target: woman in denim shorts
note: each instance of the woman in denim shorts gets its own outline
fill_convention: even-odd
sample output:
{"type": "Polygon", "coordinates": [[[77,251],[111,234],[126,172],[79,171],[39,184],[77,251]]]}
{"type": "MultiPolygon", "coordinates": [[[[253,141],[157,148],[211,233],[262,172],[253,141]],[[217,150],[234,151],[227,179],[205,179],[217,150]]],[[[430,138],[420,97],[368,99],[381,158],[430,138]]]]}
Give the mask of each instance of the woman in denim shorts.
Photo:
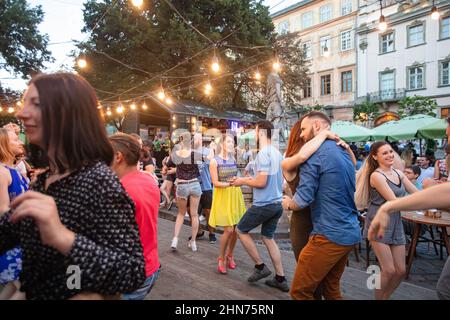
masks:
{"type": "Polygon", "coordinates": [[[193,151],[191,147],[191,134],[185,131],[180,137],[180,147],[172,152],[172,156],[167,164],[169,167],[176,166],[176,179],[175,183],[177,188],[176,194],[178,213],[176,220],[173,239],[171,245],[172,250],[176,250],[178,243],[178,237],[184,221],[184,216],[186,212],[188,198],[190,203],[190,210],[192,230],[191,240],[188,241],[188,246],[193,251],[197,251],[197,247],[195,239],[199,228],[199,220],[198,211],[199,201],[202,194],[199,178],[200,174],[197,162],[203,161],[203,154],[193,151]]]}

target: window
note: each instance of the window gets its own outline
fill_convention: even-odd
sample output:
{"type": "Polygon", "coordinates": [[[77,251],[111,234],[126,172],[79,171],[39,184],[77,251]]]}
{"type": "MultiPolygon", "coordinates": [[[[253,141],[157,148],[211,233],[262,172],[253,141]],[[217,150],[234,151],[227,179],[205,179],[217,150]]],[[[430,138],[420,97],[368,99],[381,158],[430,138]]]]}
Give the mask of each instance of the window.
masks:
{"type": "Polygon", "coordinates": [[[450,16],[446,16],[448,17],[443,17],[440,21],[440,34],[439,38],[442,39],[450,38],[450,16]]]}
{"type": "Polygon", "coordinates": [[[303,90],[304,94],[303,92],[304,98],[308,98],[312,97],[312,89],[311,78],[308,78],[305,86],[303,90]]]}
{"type": "Polygon", "coordinates": [[[328,51],[331,52],[331,40],[330,36],[325,36],[320,38],[320,55],[323,56],[324,54],[324,48],[327,47],[328,51]]]}
{"type": "Polygon", "coordinates": [[[331,94],[331,75],[329,74],[327,75],[321,76],[321,95],[327,95],[331,94]]]}
{"type": "Polygon", "coordinates": [[[408,47],[418,45],[425,43],[424,26],[424,24],[419,24],[421,25],[409,26],[407,30],[408,36],[408,47]]]}
{"type": "Polygon", "coordinates": [[[331,5],[328,5],[320,7],[320,21],[321,23],[329,20],[332,19],[332,9],[331,5]]]}
{"type": "Polygon", "coordinates": [[[380,53],[384,53],[393,52],[394,50],[394,32],[390,32],[392,33],[385,34],[380,36],[380,53]]]}
{"type": "Polygon", "coordinates": [[[311,12],[307,12],[302,15],[302,29],[305,29],[310,27],[313,26],[313,12],[309,11],[311,12]]]}
{"type": "Polygon", "coordinates": [[[346,71],[341,73],[341,92],[346,93],[352,92],[352,71],[346,71]]]}
{"type": "Polygon", "coordinates": [[[352,0],[342,0],[341,7],[341,15],[343,16],[351,13],[352,11],[352,0]]]}
{"type": "Polygon", "coordinates": [[[420,89],[424,88],[424,67],[422,66],[417,66],[413,67],[409,67],[407,71],[408,79],[408,89],[411,90],[420,89]]]}
{"type": "Polygon", "coordinates": [[[278,32],[280,35],[287,34],[289,31],[289,22],[290,21],[286,20],[281,22],[278,24],[278,32]]]}
{"type": "Polygon", "coordinates": [[[351,30],[347,31],[345,31],[341,33],[341,51],[345,51],[351,49],[352,49],[352,39],[351,30]]]}
{"type": "Polygon", "coordinates": [[[384,72],[380,73],[380,97],[383,99],[393,98],[395,95],[395,72],[393,71],[386,71],[388,72],[384,72]]]}
{"type": "Polygon", "coordinates": [[[449,78],[449,70],[450,60],[446,60],[448,61],[441,61],[439,65],[439,85],[444,86],[446,85],[450,85],[449,78]]]}
{"type": "Polygon", "coordinates": [[[303,45],[304,60],[305,59],[311,59],[312,57],[312,51],[311,42],[309,41],[310,42],[305,42],[303,45]]]}

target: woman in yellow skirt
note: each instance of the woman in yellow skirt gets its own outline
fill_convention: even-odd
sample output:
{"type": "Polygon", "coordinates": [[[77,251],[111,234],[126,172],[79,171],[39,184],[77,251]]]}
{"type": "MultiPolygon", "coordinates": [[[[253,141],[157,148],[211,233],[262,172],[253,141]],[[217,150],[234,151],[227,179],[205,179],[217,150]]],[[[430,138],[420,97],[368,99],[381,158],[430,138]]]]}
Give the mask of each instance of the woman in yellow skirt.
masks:
{"type": "Polygon", "coordinates": [[[228,135],[224,135],[222,140],[218,146],[217,156],[210,161],[210,171],[212,182],[214,187],[212,204],[209,221],[209,225],[214,228],[220,226],[224,228],[224,232],[220,239],[220,252],[218,260],[218,272],[222,274],[227,274],[227,268],[235,270],[236,266],[233,256],[233,251],[235,247],[237,239],[237,235],[235,228],[246,210],[243,195],[240,187],[231,186],[229,181],[234,177],[236,177],[238,172],[236,162],[234,158],[234,140],[232,136],[228,135]]]}

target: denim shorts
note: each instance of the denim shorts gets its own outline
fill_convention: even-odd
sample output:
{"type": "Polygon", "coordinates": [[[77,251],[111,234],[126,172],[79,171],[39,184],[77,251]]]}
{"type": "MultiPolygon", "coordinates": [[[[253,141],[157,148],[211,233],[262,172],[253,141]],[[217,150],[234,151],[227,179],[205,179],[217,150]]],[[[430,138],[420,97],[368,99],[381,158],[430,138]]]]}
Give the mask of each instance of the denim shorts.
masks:
{"type": "Polygon", "coordinates": [[[177,185],[176,194],[177,198],[188,199],[190,195],[191,196],[199,197],[203,194],[202,193],[201,187],[199,181],[192,181],[194,182],[184,183],[177,183],[177,185]]]}
{"type": "Polygon", "coordinates": [[[242,218],[237,226],[238,231],[242,233],[247,233],[249,232],[261,224],[261,234],[266,238],[272,239],[274,235],[278,222],[283,213],[283,209],[281,203],[275,203],[263,206],[251,206],[246,212],[242,218]]]}
{"type": "Polygon", "coordinates": [[[147,295],[149,294],[155,283],[157,279],[161,269],[160,265],[159,269],[152,274],[147,278],[142,286],[137,290],[131,293],[125,294],[122,295],[122,300],[144,300],[147,295]]]}

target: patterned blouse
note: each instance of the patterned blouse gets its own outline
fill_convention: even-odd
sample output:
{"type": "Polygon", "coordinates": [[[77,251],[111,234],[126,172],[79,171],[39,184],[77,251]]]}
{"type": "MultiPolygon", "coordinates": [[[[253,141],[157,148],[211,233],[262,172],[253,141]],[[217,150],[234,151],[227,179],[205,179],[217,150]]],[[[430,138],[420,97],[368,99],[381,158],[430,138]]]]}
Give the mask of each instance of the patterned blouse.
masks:
{"type": "Polygon", "coordinates": [[[31,189],[52,196],[55,200],[62,223],[76,234],[74,244],[67,257],[50,247],[42,244],[39,231],[32,219],[27,218],[14,225],[9,222],[11,211],[0,217],[0,254],[19,245],[23,251],[23,271],[20,276],[21,290],[25,292],[27,299],[67,299],[81,292],[90,292],[109,295],[131,292],[139,288],[145,282],[145,264],[138,229],[134,215],[135,209],[134,204],[124,190],[118,178],[105,163],[99,162],[93,165],[86,166],[51,184],[45,192],[44,186],[48,172],[40,175],[31,189]],[[78,267],[81,272],[81,289],[69,289],[74,274],[72,266],[78,267]]]}

